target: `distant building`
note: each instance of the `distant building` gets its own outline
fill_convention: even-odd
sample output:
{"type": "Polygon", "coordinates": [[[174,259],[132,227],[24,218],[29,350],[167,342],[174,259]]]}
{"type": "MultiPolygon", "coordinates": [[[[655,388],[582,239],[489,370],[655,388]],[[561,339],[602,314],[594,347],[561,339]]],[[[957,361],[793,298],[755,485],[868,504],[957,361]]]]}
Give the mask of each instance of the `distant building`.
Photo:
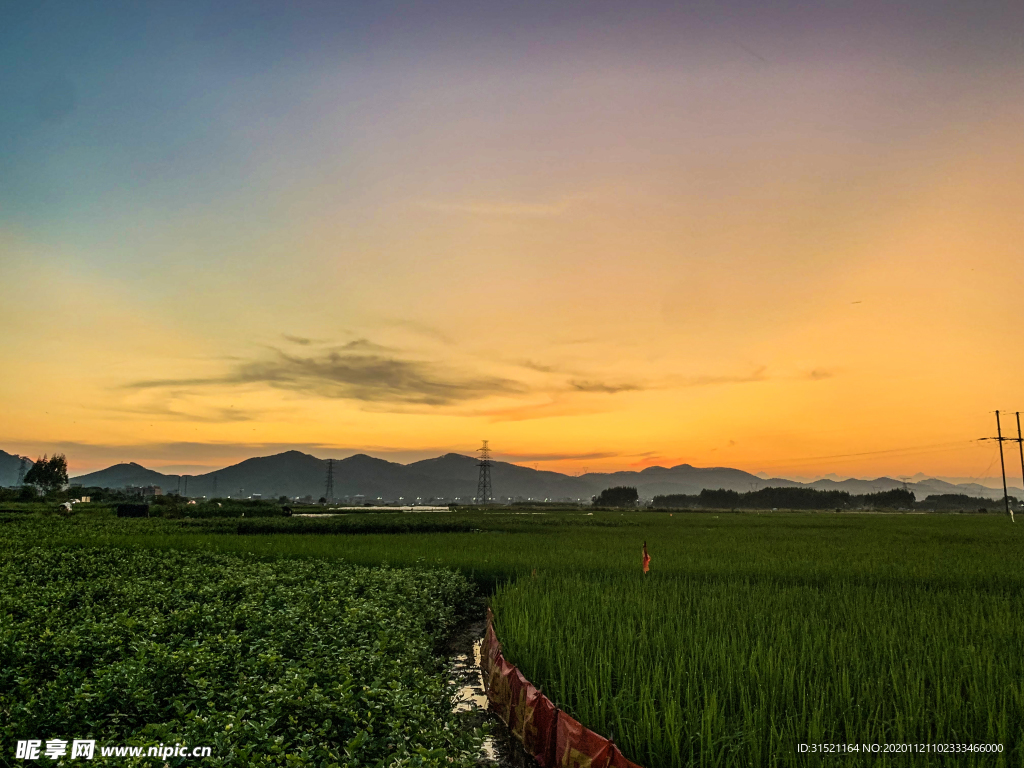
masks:
{"type": "Polygon", "coordinates": [[[145,498],[150,498],[165,495],[159,486],[151,485],[142,487],[134,486],[126,486],[124,490],[127,496],[135,496],[145,498]]]}

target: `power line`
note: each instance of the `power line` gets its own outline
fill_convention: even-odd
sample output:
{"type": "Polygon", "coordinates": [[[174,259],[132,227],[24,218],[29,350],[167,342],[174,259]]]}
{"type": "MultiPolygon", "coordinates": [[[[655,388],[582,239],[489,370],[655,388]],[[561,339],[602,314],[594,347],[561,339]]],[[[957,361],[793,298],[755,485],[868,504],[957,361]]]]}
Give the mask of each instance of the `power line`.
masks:
{"type": "Polygon", "coordinates": [[[765,462],[766,466],[783,466],[799,464],[805,462],[829,459],[854,458],[898,454],[907,454],[946,450],[950,450],[966,446],[977,441],[973,440],[960,440],[953,442],[943,443],[919,446],[844,454],[826,455],[790,459],[776,460],[765,462]]]}

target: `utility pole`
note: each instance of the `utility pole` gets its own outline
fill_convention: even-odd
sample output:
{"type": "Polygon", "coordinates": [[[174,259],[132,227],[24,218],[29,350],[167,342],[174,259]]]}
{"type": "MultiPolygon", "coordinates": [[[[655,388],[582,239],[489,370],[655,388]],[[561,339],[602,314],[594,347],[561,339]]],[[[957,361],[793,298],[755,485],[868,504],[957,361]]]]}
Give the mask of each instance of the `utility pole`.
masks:
{"type": "Polygon", "coordinates": [[[1006,480],[1005,465],[1003,455],[1003,439],[1001,433],[999,414],[998,409],[995,412],[997,423],[997,437],[999,446],[1002,474],[1002,478],[1004,493],[1004,504],[1007,514],[1011,517],[1011,521],[1014,522],[1012,513],[1009,508],[1007,485],[1006,480]]]}
{"type": "Polygon", "coordinates": [[[327,500],[328,504],[333,503],[334,499],[334,490],[333,467],[333,459],[328,459],[326,482],[325,497],[327,500]]]}
{"type": "Polygon", "coordinates": [[[487,504],[491,502],[492,496],[490,450],[488,446],[488,441],[484,440],[481,448],[477,449],[480,453],[478,484],[476,499],[477,504],[487,504]]]}
{"type": "Polygon", "coordinates": [[[1020,417],[1020,412],[1015,412],[1018,430],[1018,438],[1017,440],[1019,448],[1021,461],[1022,475],[1022,488],[1024,488],[1024,437],[1022,437],[1020,417]]]}
{"type": "Polygon", "coordinates": [[[187,493],[188,475],[184,475],[184,494],[187,498],[187,493]]]}
{"type": "Polygon", "coordinates": [[[994,438],[981,438],[983,439],[996,440],[999,445],[999,451],[1002,474],[1002,480],[1004,492],[1004,504],[1005,510],[1011,519],[1011,522],[1015,522],[1013,513],[1010,509],[1009,504],[1007,487],[1003,446],[1003,442],[1007,440],[1012,440],[1012,438],[1004,438],[1001,433],[1000,417],[1000,413],[997,409],[995,412],[997,424],[997,436],[994,438]]]}

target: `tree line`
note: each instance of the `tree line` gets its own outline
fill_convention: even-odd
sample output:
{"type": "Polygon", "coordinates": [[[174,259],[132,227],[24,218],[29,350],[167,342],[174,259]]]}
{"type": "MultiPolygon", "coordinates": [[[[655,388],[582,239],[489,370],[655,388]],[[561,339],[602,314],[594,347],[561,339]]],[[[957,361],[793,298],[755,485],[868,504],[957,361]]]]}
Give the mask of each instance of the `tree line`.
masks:
{"type": "MultiPolygon", "coordinates": [[[[722,489],[712,490],[706,489],[697,494],[674,494],[654,496],[652,507],[658,509],[786,509],[799,510],[854,509],[862,508],[949,511],[996,511],[1003,501],[973,497],[963,494],[945,494],[931,495],[921,502],[916,501],[914,493],[903,488],[866,494],[852,494],[846,491],[817,489],[801,487],[768,487],[756,491],[744,492],[722,489]]],[[[1011,498],[1011,506],[1019,505],[1018,499],[1011,498]]]]}

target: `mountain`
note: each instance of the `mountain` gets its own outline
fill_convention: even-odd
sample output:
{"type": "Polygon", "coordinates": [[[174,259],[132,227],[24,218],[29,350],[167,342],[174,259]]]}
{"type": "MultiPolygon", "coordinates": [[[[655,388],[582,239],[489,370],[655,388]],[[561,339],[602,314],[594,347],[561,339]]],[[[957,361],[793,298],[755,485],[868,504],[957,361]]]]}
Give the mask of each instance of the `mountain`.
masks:
{"type": "MultiPolygon", "coordinates": [[[[494,461],[491,472],[493,492],[497,499],[572,500],[586,501],[609,486],[636,486],[642,498],[671,494],[697,494],[703,489],[726,489],[742,492],[767,487],[810,487],[820,490],[841,490],[856,495],[904,487],[904,482],[890,478],[833,480],[823,479],[807,484],[781,478],[766,478],[735,469],[723,467],[698,468],[687,464],[608,473],[590,473],[577,477],[494,461]]],[[[179,490],[188,496],[222,496],[245,497],[259,493],[265,498],[325,495],[328,461],[295,450],[275,455],[253,458],[207,474],[187,476],[166,475],[133,463],[117,465],[72,479],[75,484],[116,488],[131,485],[159,485],[165,492],[179,490]]],[[[479,472],[477,458],[453,453],[404,465],[361,454],[331,462],[335,499],[362,495],[366,500],[407,501],[436,499],[467,500],[475,497],[479,472]]],[[[975,484],[956,485],[932,478],[905,484],[920,500],[931,494],[960,493],[994,499],[1001,498],[1001,492],[975,484]]],[[[1011,488],[1011,493],[1024,496],[1024,491],[1011,488]]],[[[0,458],[14,458],[0,452],[0,458]]]]}
{"type": "Polygon", "coordinates": [[[169,490],[168,481],[175,483],[170,489],[176,488],[176,476],[169,476],[146,468],[136,463],[121,463],[93,473],[71,478],[72,483],[88,487],[94,486],[110,488],[122,488],[126,486],[144,486],[153,485],[158,486],[165,490],[169,490]]]}
{"type": "MultiPolygon", "coordinates": [[[[18,480],[22,457],[0,450],[0,487],[16,486],[18,480]]],[[[26,464],[26,472],[35,463],[29,460],[26,464]]]]}

